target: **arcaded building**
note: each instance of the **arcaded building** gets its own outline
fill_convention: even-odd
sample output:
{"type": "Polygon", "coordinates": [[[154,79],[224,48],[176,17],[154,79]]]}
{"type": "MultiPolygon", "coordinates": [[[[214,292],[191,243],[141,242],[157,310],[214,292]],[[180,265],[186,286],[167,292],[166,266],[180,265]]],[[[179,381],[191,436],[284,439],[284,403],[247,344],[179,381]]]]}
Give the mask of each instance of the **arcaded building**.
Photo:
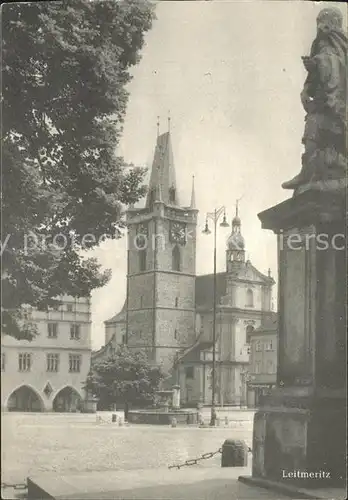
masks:
{"type": "Polygon", "coordinates": [[[46,311],[39,311],[33,308],[25,308],[29,320],[37,325],[38,335],[31,341],[17,340],[7,335],[1,335],[1,352],[2,360],[1,371],[1,405],[3,410],[14,411],[75,411],[84,410],[86,395],[83,388],[91,363],[91,322],[90,299],[86,298],[75,298],[64,296],[61,300],[61,305],[46,311]]]}

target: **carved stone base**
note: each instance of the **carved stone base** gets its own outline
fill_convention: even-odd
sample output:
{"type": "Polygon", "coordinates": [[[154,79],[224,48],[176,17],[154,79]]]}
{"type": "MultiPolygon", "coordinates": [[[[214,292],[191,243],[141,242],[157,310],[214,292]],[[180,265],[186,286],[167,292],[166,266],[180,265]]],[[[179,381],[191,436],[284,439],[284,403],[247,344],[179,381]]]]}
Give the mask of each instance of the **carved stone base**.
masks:
{"type": "Polygon", "coordinates": [[[264,402],[265,406],[260,409],[254,417],[253,454],[253,477],[263,478],[303,488],[309,487],[316,488],[331,486],[339,487],[345,484],[346,478],[346,411],[344,398],[326,399],[311,397],[302,398],[297,396],[290,398],[286,395],[281,403],[279,393],[274,401],[270,395],[264,402]]]}
{"type": "Polygon", "coordinates": [[[302,185],[295,190],[293,196],[295,197],[307,191],[333,192],[337,192],[341,191],[344,192],[347,188],[347,178],[342,178],[340,179],[336,179],[316,181],[310,182],[302,185]]]}

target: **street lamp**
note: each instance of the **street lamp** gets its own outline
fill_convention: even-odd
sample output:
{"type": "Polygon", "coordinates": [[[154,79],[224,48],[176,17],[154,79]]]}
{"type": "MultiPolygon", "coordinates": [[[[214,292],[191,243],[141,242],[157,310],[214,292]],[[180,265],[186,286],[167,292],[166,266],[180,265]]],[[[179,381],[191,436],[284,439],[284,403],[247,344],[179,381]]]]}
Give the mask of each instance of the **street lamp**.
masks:
{"type": "Polygon", "coordinates": [[[226,219],[226,211],[224,205],[218,209],[216,209],[212,212],[207,213],[205,227],[202,233],[207,235],[211,234],[208,225],[208,221],[209,219],[213,221],[214,229],[214,263],[213,286],[213,348],[212,371],[212,397],[211,416],[210,425],[215,427],[216,415],[215,408],[216,378],[216,355],[215,351],[216,339],[216,251],[217,229],[217,224],[221,216],[223,215],[223,219],[219,226],[224,227],[228,227],[229,225],[226,219]]]}

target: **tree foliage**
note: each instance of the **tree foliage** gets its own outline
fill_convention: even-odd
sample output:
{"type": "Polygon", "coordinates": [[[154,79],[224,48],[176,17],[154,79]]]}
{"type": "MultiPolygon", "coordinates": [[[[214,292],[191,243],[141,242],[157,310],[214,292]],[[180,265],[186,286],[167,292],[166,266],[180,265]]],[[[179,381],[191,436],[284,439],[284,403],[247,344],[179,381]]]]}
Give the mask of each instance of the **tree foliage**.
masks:
{"type": "Polygon", "coordinates": [[[131,79],[131,68],[138,63],[145,34],[151,27],[154,16],[152,5],[145,0],[95,1],[74,0],[66,2],[7,3],[2,8],[2,220],[2,236],[1,240],[3,292],[3,331],[18,338],[31,338],[32,334],[17,321],[18,311],[24,303],[42,309],[55,304],[55,298],[65,293],[74,296],[89,296],[92,289],[105,285],[109,278],[109,272],[103,271],[95,260],[83,257],[80,249],[94,248],[104,237],[119,238],[124,224],[122,213],[126,205],[134,203],[145,194],[144,169],[126,164],[123,158],[117,156],[117,146],[121,137],[128,96],[127,85],[131,79]]]}
{"type": "Polygon", "coordinates": [[[92,369],[87,378],[85,389],[98,398],[101,407],[106,408],[115,403],[131,403],[135,405],[141,405],[153,403],[156,399],[155,394],[159,387],[160,383],[164,378],[164,374],[160,366],[149,363],[145,353],[141,351],[136,352],[126,346],[120,346],[112,356],[93,365],[92,369]]]}

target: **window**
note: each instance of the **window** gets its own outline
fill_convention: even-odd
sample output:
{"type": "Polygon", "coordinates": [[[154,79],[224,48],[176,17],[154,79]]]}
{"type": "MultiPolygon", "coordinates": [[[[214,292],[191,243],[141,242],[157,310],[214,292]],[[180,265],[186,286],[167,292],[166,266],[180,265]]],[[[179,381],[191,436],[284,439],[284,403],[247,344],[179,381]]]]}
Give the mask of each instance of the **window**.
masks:
{"type": "Polygon", "coordinates": [[[69,372],[80,372],[81,362],[81,355],[75,354],[69,354],[69,372]]]}
{"type": "Polygon", "coordinates": [[[251,348],[250,344],[247,344],[246,348],[248,356],[249,355],[251,354],[251,348]]]}
{"type": "Polygon", "coordinates": [[[256,349],[255,347],[256,351],[260,352],[261,350],[262,352],[262,343],[259,341],[257,341],[256,344],[256,349]]]}
{"type": "Polygon", "coordinates": [[[178,305],[178,300],[179,300],[177,296],[175,299],[175,306],[177,309],[178,305]]]}
{"type": "Polygon", "coordinates": [[[19,371],[30,371],[31,367],[31,354],[27,353],[21,353],[18,358],[19,366],[19,371]]]}
{"type": "Polygon", "coordinates": [[[174,187],[171,187],[169,190],[169,202],[171,203],[175,203],[176,199],[176,191],[174,187]]]}
{"type": "Polygon", "coordinates": [[[254,330],[254,327],[252,325],[248,325],[246,328],[246,339],[248,343],[250,341],[250,337],[254,330]]]}
{"type": "Polygon", "coordinates": [[[50,372],[58,372],[59,360],[59,354],[57,354],[49,353],[51,354],[47,354],[47,371],[50,372]]]}
{"type": "Polygon", "coordinates": [[[72,312],[73,310],[73,305],[71,304],[67,304],[67,312],[72,312]]]}
{"type": "Polygon", "coordinates": [[[254,303],[253,292],[251,289],[248,289],[246,293],[246,306],[249,307],[253,307],[254,303]]]}
{"type": "Polygon", "coordinates": [[[76,324],[71,324],[70,327],[70,339],[74,339],[76,340],[80,339],[80,325],[76,324]]]}
{"type": "Polygon", "coordinates": [[[126,336],[124,333],[122,336],[122,344],[126,345],[124,344],[126,344],[126,336]]]}
{"type": "Polygon", "coordinates": [[[53,338],[57,338],[58,330],[58,323],[48,323],[47,327],[48,333],[48,337],[53,338]]]}
{"type": "Polygon", "coordinates": [[[177,340],[178,338],[178,332],[176,328],[174,331],[174,339],[177,340]]]}
{"type": "Polygon", "coordinates": [[[185,368],[185,373],[186,379],[193,379],[194,377],[194,367],[192,366],[190,366],[185,368]]]}
{"type": "Polygon", "coordinates": [[[256,362],[255,365],[255,372],[256,374],[260,374],[261,370],[261,364],[260,362],[256,362]]]}
{"type": "Polygon", "coordinates": [[[1,371],[5,371],[5,366],[6,362],[5,353],[1,353],[1,371]]]}
{"type": "Polygon", "coordinates": [[[274,369],[275,367],[273,361],[269,360],[267,363],[267,372],[268,374],[272,374],[276,371],[274,369]]]}
{"type": "Polygon", "coordinates": [[[173,248],[172,255],[172,270],[175,271],[180,271],[181,269],[181,261],[180,250],[178,246],[177,245],[173,248]]]}
{"type": "Polygon", "coordinates": [[[142,272],[146,270],[146,250],[144,249],[140,250],[139,251],[139,271],[142,272]]]}
{"type": "Polygon", "coordinates": [[[140,296],[140,308],[143,308],[143,296],[140,296]]]}
{"type": "Polygon", "coordinates": [[[273,345],[273,341],[271,340],[266,343],[265,344],[265,350],[268,351],[273,351],[274,349],[273,345]]]}

